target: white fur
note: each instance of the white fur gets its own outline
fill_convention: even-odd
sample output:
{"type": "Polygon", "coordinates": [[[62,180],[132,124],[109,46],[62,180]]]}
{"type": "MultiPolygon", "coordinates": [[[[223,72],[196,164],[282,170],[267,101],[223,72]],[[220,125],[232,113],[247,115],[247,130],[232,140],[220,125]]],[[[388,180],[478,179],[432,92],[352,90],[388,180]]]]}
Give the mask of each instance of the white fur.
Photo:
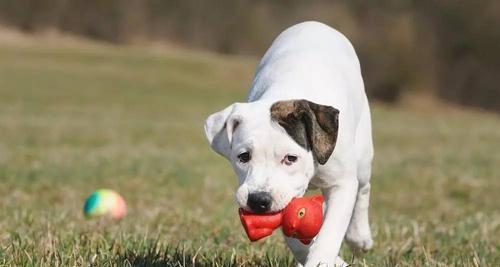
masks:
{"type": "Polygon", "coordinates": [[[291,27],[278,36],[260,62],[246,103],[237,103],[208,117],[205,127],[207,137],[215,150],[230,160],[239,179],[240,186],[236,194],[237,203],[245,209],[247,197],[250,192],[265,191],[273,195],[272,211],[282,210],[293,197],[302,196],[310,185],[321,189],[326,199],[326,212],[323,225],[317,237],[308,247],[286,237],[287,243],[298,261],[305,266],[332,266],[343,264],[338,255],[344,236],[352,247],[365,250],[372,246],[371,234],[368,221],[368,213],[371,167],[373,152],[370,111],[365,92],[358,59],[352,46],[345,36],[328,26],[317,22],[304,22],[291,27]],[[306,150],[293,141],[282,128],[270,119],[270,106],[278,100],[305,99],[319,104],[331,106],[339,110],[339,125],[337,141],[334,151],[325,165],[321,165],[315,162],[311,152],[306,150]],[[243,164],[237,158],[238,154],[247,150],[252,151],[252,158],[250,162],[243,164]],[[298,156],[297,162],[289,166],[282,163],[282,158],[289,153],[298,156]]]}

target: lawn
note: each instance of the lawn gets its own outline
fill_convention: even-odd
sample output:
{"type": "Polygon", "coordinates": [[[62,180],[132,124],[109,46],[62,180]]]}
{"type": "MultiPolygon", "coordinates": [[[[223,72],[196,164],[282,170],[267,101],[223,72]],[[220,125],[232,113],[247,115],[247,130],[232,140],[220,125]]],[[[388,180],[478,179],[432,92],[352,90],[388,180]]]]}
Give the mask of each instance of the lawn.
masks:
{"type": "MultiPolygon", "coordinates": [[[[26,40],[0,43],[0,266],[290,266],[293,262],[278,233],[262,242],[249,244],[239,223],[234,195],[236,180],[228,163],[210,150],[203,135],[203,122],[207,115],[235,101],[243,101],[257,61],[253,58],[221,56],[177,49],[155,49],[143,47],[123,47],[93,43],[65,43],[26,40]],[[116,190],[125,196],[130,212],[122,221],[85,219],[82,213],[84,199],[94,190],[102,187],[116,190]]],[[[373,113],[376,154],[372,184],[371,220],[376,243],[373,250],[363,255],[354,255],[344,246],[341,255],[355,266],[500,266],[500,120],[498,115],[434,104],[420,109],[418,105],[389,106],[373,103],[373,113]]]]}

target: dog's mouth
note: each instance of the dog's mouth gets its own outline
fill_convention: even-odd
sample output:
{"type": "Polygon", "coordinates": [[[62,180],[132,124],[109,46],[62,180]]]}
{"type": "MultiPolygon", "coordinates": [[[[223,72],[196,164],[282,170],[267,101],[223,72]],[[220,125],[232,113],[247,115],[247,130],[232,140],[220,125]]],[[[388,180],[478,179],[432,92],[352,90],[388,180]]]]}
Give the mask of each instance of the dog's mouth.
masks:
{"type": "Polygon", "coordinates": [[[270,196],[271,204],[267,204],[262,207],[258,206],[258,198],[257,201],[257,206],[255,202],[249,200],[251,194],[256,194],[255,190],[250,191],[246,188],[241,188],[245,190],[238,190],[236,194],[236,201],[241,209],[247,212],[250,212],[254,214],[270,214],[277,213],[283,211],[294,198],[301,197],[301,192],[285,192],[277,190],[263,191],[259,192],[267,192],[270,196]]]}
{"type": "Polygon", "coordinates": [[[244,205],[240,205],[240,208],[246,212],[254,214],[267,215],[269,215],[282,212],[288,205],[293,198],[295,198],[296,197],[292,197],[286,201],[278,202],[276,200],[273,200],[272,204],[269,210],[263,211],[257,211],[252,209],[248,204],[244,205]]]}
{"type": "Polygon", "coordinates": [[[246,205],[242,207],[239,208],[248,213],[254,214],[265,215],[271,215],[282,212],[285,208],[286,206],[282,208],[278,209],[271,208],[270,210],[263,212],[257,212],[253,210],[249,207],[246,205]]]}
{"type": "Polygon", "coordinates": [[[284,209],[276,210],[272,210],[264,212],[256,212],[251,209],[244,207],[239,209],[246,214],[259,215],[265,216],[269,216],[277,214],[282,213],[284,209]]]}

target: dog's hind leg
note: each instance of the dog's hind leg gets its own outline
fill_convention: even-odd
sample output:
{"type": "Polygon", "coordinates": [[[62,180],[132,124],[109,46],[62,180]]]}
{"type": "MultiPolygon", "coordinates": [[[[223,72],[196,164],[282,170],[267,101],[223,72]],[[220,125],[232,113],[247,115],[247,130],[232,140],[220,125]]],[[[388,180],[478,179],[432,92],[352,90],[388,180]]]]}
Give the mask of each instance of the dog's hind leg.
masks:
{"type": "Polygon", "coordinates": [[[370,192],[370,186],[371,170],[373,155],[373,149],[371,125],[371,120],[368,105],[367,103],[361,117],[359,126],[357,130],[356,138],[357,166],[358,189],[356,202],[348,229],[345,238],[351,248],[361,250],[369,250],[373,245],[372,235],[370,228],[368,215],[370,192]]]}
{"type": "Polygon", "coordinates": [[[357,250],[361,250],[365,251],[370,249],[372,247],[373,243],[371,232],[369,224],[368,212],[370,191],[370,183],[360,186],[358,191],[356,203],[346,235],[345,239],[352,249],[357,250]]]}

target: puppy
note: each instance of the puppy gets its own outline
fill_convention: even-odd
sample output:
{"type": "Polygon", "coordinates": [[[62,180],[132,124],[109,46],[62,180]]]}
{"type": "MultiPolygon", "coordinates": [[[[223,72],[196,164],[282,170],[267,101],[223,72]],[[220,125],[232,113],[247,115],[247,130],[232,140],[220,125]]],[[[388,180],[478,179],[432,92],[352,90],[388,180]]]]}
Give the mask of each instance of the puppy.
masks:
{"type": "Polygon", "coordinates": [[[205,125],[205,131],[212,148],[230,161],[239,181],[236,197],[238,204],[244,209],[259,213],[275,212],[283,209],[292,198],[303,196],[308,188],[319,188],[325,197],[326,207],[324,222],[319,233],[311,244],[305,245],[295,239],[284,237],[300,266],[336,266],[344,263],[337,257],[344,237],[352,248],[366,250],[371,248],[373,243],[368,219],[371,167],[373,152],[370,111],[357,56],[351,44],[345,36],[327,25],[317,22],[303,22],[287,29],[276,38],[259,64],[246,102],[233,104],[224,109],[209,116],[205,125]]]}

